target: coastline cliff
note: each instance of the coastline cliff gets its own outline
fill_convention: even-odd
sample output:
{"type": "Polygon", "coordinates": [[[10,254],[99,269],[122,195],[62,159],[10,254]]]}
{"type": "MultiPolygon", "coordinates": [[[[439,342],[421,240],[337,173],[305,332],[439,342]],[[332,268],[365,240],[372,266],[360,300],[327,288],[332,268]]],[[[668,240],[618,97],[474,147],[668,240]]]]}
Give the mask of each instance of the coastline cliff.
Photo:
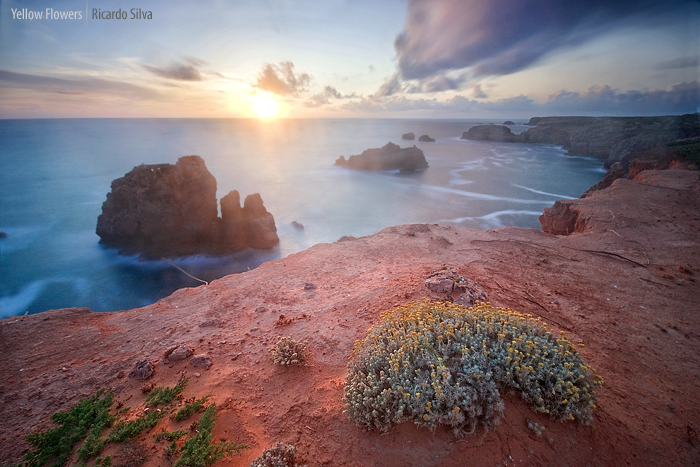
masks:
{"type": "MultiPolygon", "coordinates": [[[[351,466],[424,465],[461,466],[473,460],[498,462],[507,453],[523,462],[577,466],[624,464],[627,460],[664,467],[697,464],[700,459],[697,430],[700,391],[694,379],[700,345],[700,208],[699,172],[686,170],[644,170],[631,179],[620,179],[584,199],[563,201],[543,214],[543,228],[551,223],[555,235],[532,229],[509,227],[483,231],[422,224],[389,227],[371,236],[322,245],[198,287],[182,289],[151,306],[107,314],[76,308],[1,319],[0,451],[8,462],[18,461],[29,446],[23,435],[52,427],[49,416],[102,389],[112,389],[117,406],[132,420],[146,415],[145,393],[155,386],[172,386],[185,376],[192,377],[182,397],[189,400],[210,395],[218,410],[217,439],[246,443],[249,447],[232,459],[238,465],[246,465],[277,441],[296,444],[298,456],[308,464],[351,466]],[[552,421],[544,414],[532,412],[520,398],[504,394],[506,422],[487,434],[470,435],[458,444],[449,430],[430,432],[406,422],[384,435],[359,430],[343,413],[343,384],[354,343],[379,321],[381,312],[418,299],[449,300],[446,292],[429,281],[446,272],[478,284],[491,303],[538,317],[553,330],[566,332],[572,345],[586,344],[580,351],[605,381],[592,427],[552,421]],[[280,335],[306,341],[309,366],[281,369],[273,363],[268,348],[280,335]],[[147,382],[127,377],[135,364],[146,361],[154,370],[147,382]],[[174,359],[177,349],[194,353],[197,359],[174,359]],[[532,423],[546,429],[541,437],[533,432],[532,423]]],[[[155,440],[154,433],[188,429],[189,421],[178,424],[167,417],[136,439],[152,466],[158,463],[167,444],[155,440]]],[[[122,444],[109,442],[103,453],[122,463],[122,444]]],[[[223,204],[237,205],[235,194],[223,204]]]]}
{"type": "Polygon", "coordinates": [[[700,125],[699,114],[688,114],[679,116],[641,117],[533,117],[527,124],[533,127],[515,136],[507,126],[495,125],[477,125],[462,134],[462,139],[528,143],[539,143],[561,145],[570,155],[594,157],[606,160],[606,168],[619,161],[626,166],[629,162],[629,156],[635,152],[661,146],[677,140],[691,138],[700,136],[700,125]]]}

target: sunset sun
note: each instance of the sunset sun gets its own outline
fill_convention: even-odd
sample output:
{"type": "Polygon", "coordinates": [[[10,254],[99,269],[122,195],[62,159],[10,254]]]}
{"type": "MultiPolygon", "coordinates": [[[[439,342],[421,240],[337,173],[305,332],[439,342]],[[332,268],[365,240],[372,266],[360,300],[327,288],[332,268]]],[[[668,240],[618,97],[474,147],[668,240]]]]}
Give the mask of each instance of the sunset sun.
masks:
{"type": "Polygon", "coordinates": [[[251,108],[256,114],[260,118],[272,118],[276,115],[277,109],[279,104],[268,95],[259,93],[252,98],[252,103],[251,108]]]}

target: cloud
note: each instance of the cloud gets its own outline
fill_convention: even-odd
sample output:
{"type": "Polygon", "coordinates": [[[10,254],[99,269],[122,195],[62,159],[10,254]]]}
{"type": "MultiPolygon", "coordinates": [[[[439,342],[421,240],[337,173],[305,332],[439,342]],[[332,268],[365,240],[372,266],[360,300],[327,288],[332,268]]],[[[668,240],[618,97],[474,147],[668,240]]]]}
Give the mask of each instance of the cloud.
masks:
{"type": "Polygon", "coordinates": [[[323,92],[315,95],[308,99],[303,103],[303,106],[309,108],[315,108],[330,103],[330,98],[341,99],[346,99],[353,98],[357,97],[355,93],[344,95],[332,86],[325,86],[323,92]]]}
{"type": "Polygon", "coordinates": [[[371,112],[410,111],[422,110],[479,115],[489,114],[502,115],[512,113],[535,115],[594,115],[603,116],[654,115],[696,113],[700,107],[700,81],[691,81],[674,85],[665,90],[640,91],[636,90],[621,92],[606,85],[596,85],[581,93],[562,90],[549,96],[545,103],[538,103],[529,97],[523,95],[491,101],[479,101],[459,95],[443,101],[432,99],[412,99],[396,95],[381,98],[372,96],[343,104],[340,108],[345,110],[371,112]]]}
{"type": "Polygon", "coordinates": [[[480,84],[474,84],[472,87],[472,92],[474,97],[480,99],[484,99],[488,97],[482,89],[480,84]]]}
{"type": "Polygon", "coordinates": [[[153,74],[160,77],[173,80],[186,81],[200,81],[203,79],[199,70],[194,65],[176,64],[166,67],[158,67],[146,64],[143,64],[142,67],[153,74]]]}
{"type": "Polygon", "coordinates": [[[374,94],[374,98],[388,97],[399,93],[403,91],[405,86],[404,85],[399,74],[400,73],[395,73],[382,84],[374,94]]]}
{"type": "Polygon", "coordinates": [[[696,81],[675,84],[664,90],[655,89],[644,92],[633,90],[625,92],[619,92],[606,85],[593,86],[583,93],[561,91],[549,96],[545,108],[555,111],[559,111],[572,108],[584,112],[607,112],[613,114],[628,114],[632,115],[654,113],[662,113],[675,114],[696,112],[700,104],[700,83],[696,81]]]}
{"type": "Polygon", "coordinates": [[[302,92],[306,91],[312,79],[310,75],[306,73],[294,74],[295,65],[290,61],[282,61],[279,65],[267,64],[259,74],[256,83],[253,87],[279,95],[288,95],[296,97],[302,92]]]}
{"type": "Polygon", "coordinates": [[[661,62],[656,65],[653,69],[660,70],[668,70],[690,68],[696,68],[700,67],[700,56],[686,56],[661,62]]]}
{"type": "Polygon", "coordinates": [[[668,0],[664,2],[653,0],[594,0],[573,2],[560,0],[410,0],[405,28],[396,38],[394,44],[397,54],[400,73],[403,80],[424,79],[452,70],[470,68],[475,76],[504,75],[525,69],[553,51],[583,43],[625,22],[642,22],[657,14],[669,14],[693,3],[696,0],[668,0]]]}
{"type": "Polygon", "coordinates": [[[33,91],[75,95],[86,94],[114,94],[141,100],[155,100],[161,97],[159,93],[151,89],[127,83],[90,77],[66,79],[19,73],[4,70],[0,70],[0,87],[7,87],[32,90],[33,91]]]}

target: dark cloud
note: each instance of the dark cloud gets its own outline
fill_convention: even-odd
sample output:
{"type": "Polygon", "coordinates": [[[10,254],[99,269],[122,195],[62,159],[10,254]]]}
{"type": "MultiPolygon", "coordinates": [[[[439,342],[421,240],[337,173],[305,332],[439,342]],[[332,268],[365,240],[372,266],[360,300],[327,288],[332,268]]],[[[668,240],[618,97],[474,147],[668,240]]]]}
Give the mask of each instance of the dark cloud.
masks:
{"type": "Polygon", "coordinates": [[[662,113],[677,114],[697,112],[700,105],[700,88],[698,80],[674,85],[665,90],[656,89],[644,92],[633,90],[625,92],[619,92],[608,86],[593,86],[583,93],[561,91],[549,96],[545,108],[554,111],[565,111],[570,108],[582,112],[605,112],[616,115],[627,114],[635,115],[642,114],[657,114],[662,113]]]}
{"type": "Polygon", "coordinates": [[[488,97],[485,93],[481,88],[482,87],[478,84],[474,84],[472,87],[472,92],[474,97],[480,99],[484,99],[488,97]]]}
{"type": "Polygon", "coordinates": [[[690,5],[693,9],[697,0],[596,0],[579,1],[557,0],[410,0],[405,28],[394,41],[402,78],[406,80],[427,78],[452,70],[470,68],[476,76],[509,74],[526,68],[554,50],[583,43],[624,22],[641,22],[660,14],[668,15],[690,5]]]}
{"type": "Polygon", "coordinates": [[[462,75],[456,78],[447,76],[443,74],[438,74],[438,75],[425,79],[419,80],[417,84],[407,86],[406,90],[410,93],[421,93],[442,92],[450,90],[457,90],[461,88],[466,79],[466,75],[462,75]]]}
{"type": "Polygon", "coordinates": [[[200,81],[203,79],[197,66],[201,66],[202,62],[196,61],[194,62],[198,64],[174,64],[168,67],[158,67],[146,64],[143,64],[142,67],[153,74],[160,77],[173,80],[184,81],[200,81]]]}
{"type": "Polygon", "coordinates": [[[690,68],[696,68],[700,67],[700,56],[686,56],[661,62],[657,64],[654,68],[657,70],[668,70],[690,68]]]}
{"type": "Polygon", "coordinates": [[[546,102],[539,104],[527,96],[521,96],[491,101],[479,101],[459,95],[444,101],[433,99],[410,99],[403,96],[394,96],[382,98],[372,96],[343,104],[340,108],[345,110],[372,112],[430,110],[434,111],[482,115],[486,113],[494,114],[523,113],[530,115],[591,115],[604,116],[656,115],[694,113],[700,109],[700,84],[697,80],[674,85],[665,90],[635,91],[621,92],[604,85],[593,86],[583,93],[560,91],[549,96],[546,102]]]}
{"type": "Polygon", "coordinates": [[[310,108],[315,108],[330,103],[330,98],[341,99],[346,99],[353,98],[357,97],[355,93],[344,95],[332,86],[325,86],[323,92],[315,95],[308,99],[303,103],[304,106],[310,108]]]}
{"type": "Polygon", "coordinates": [[[107,94],[138,99],[151,100],[159,99],[161,97],[159,93],[151,89],[127,83],[89,77],[68,79],[26,74],[0,70],[0,87],[8,87],[33,90],[39,92],[50,92],[75,95],[86,94],[107,94]]]}
{"type": "Polygon", "coordinates": [[[374,94],[374,98],[388,97],[399,93],[403,91],[405,86],[400,77],[398,73],[396,73],[393,75],[384,82],[374,94]]]}
{"type": "Polygon", "coordinates": [[[277,65],[271,64],[267,64],[259,74],[256,83],[253,87],[279,95],[284,95],[297,96],[302,92],[306,91],[311,81],[311,76],[306,73],[295,74],[294,70],[295,66],[291,61],[285,61],[277,65]]]}

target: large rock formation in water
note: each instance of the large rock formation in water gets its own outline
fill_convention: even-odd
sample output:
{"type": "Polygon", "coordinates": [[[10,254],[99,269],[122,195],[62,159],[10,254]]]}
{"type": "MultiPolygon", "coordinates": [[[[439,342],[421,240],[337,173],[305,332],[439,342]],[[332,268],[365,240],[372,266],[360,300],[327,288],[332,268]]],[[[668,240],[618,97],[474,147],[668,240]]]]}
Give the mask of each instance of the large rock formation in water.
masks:
{"type": "Polygon", "coordinates": [[[347,160],[342,156],[336,160],[335,165],[358,170],[367,170],[371,171],[386,170],[394,170],[398,169],[402,172],[410,172],[427,168],[428,164],[425,158],[423,151],[415,146],[407,148],[403,148],[391,142],[380,148],[367,149],[362,154],[350,156],[347,160]]]}
{"type": "Polygon", "coordinates": [[[535,127],[515,136],[508,127],[497,125],[481,125],[473,127],[463,134],[462,139],[499,141],[506,142],[539,143],[561,145],[571,155],[588,156],[605,159],[607,168],[616,162],[620,162],[626,167],[629,161],[629,156],[636,151],[662,146],[675,140],[700,136],[700,122],[697,113],[678,116],[646,117],[532,117],[527,124],[535,127]]]}
{"type": "Polygon", "coordinates": [[[113,181],[97,223],[96,232],[105,246],[119,248],[153,257],[164,256],[181,256],[195,254],[217,254],[249,248],[271,248],[279,242],[273,217],[264,207],[259,193],[247,197],[241,209],[239,192],[233,190],[221,200],[222,218],[218,217],[216,194],[216,181],[199,156],[183,156],[174,164],[143,165],[136,167],[123,177],[113,181]]]}

